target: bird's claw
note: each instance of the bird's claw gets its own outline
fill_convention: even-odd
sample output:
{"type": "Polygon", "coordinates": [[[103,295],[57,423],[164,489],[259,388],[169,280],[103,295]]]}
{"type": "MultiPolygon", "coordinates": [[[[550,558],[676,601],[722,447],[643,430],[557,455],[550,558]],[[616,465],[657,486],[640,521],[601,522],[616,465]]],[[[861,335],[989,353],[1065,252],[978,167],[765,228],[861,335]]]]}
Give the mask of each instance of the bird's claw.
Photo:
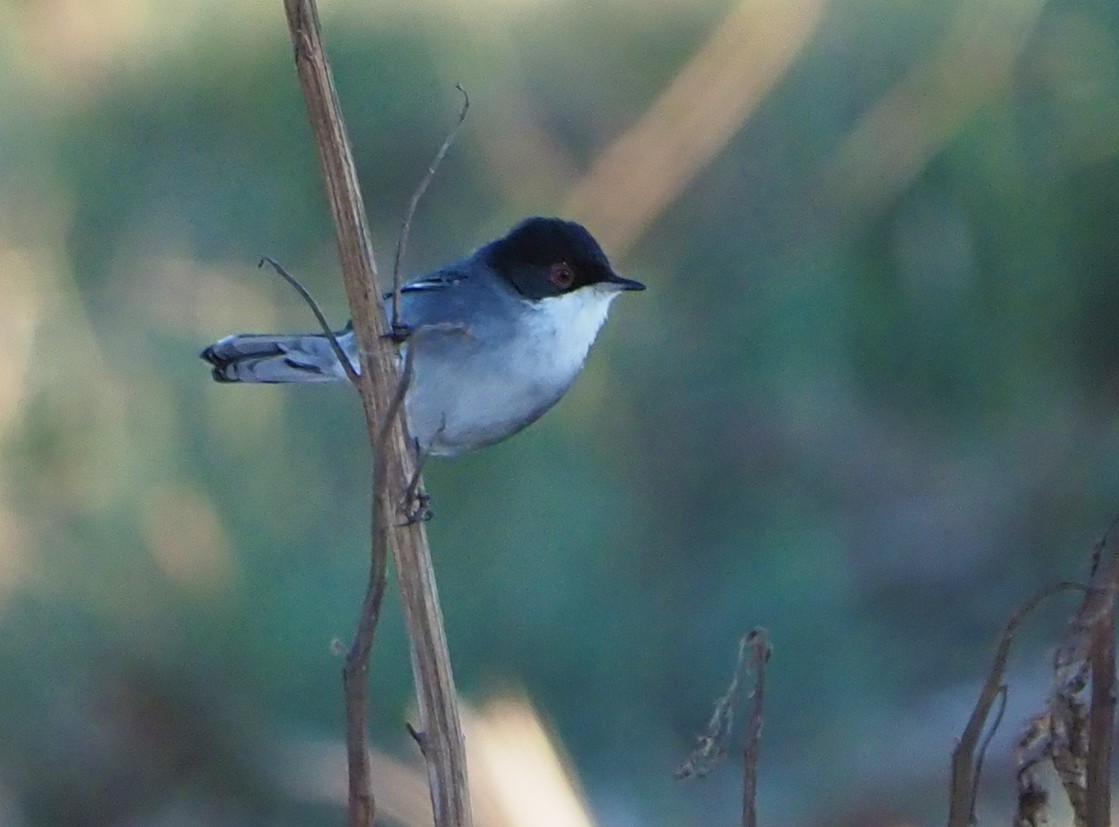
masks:
{"type": "Polygon", "coordinates": [[[430,521],[435,515],[430,507],[431,497],[426,491],[418,490],[409,492],[406,496],[403,508],[405,521],[402,525],[407,526],[430,521]]]}
{"type": "Polygon", "coordinates": [[[406,323],[396,321],[392,321],[389,332],[383,334],[382,338],[390,340],[397,345],[405,343],[411,337],[414,332],[414,328],[406,323]]]}

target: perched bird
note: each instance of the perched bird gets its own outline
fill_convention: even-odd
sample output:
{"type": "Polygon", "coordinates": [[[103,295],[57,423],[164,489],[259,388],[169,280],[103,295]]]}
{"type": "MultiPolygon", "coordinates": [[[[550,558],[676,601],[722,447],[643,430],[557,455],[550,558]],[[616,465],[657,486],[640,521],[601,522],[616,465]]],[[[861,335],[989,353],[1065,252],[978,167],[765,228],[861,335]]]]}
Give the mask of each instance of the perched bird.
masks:
{"type": "MultiPolygon", "coordinates": [[[[450,457],[502,441],[537,420],[561,398],[577,376],[614,299],[621,291],[645,289],[643,284],[617,275],[594,237],[580,224],[555,218],[532,217],[521,222],[506,235],[483,246],[465,258],[402,286],[399,321],[408,332],[400,357],[411,359],[411,376],[405,399],[409,428],[421,454],[450,457]]],[[[322,334],[239,334],[226,337],[202,351],[216,381],[271,383],[338,381],[348,378],[327,337],[322,334]]],[[[361,369],[351,324],[336,337],[355,370],[361,369]]]]}

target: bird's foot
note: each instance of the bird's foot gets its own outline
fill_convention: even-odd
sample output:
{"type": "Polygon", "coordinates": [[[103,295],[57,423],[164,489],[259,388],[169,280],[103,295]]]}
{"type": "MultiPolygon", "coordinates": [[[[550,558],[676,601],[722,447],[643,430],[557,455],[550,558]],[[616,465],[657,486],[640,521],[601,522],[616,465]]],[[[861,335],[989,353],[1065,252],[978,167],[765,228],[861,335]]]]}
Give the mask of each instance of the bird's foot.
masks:
{"type": "Polygon", "coordinates": [[[390,329],[387,333],[383,334],[382,338],[389,340],[398,345],[405,343],[411,337],[414,332],[414,328],[406,323],[394,320],[390,325],[390,329]]]}
{"type": "Polygon", "coordinates": [[[402,525],[407,526],[430,521],[435,514],[430,507],[431,497],[426,491],[418,490],[407,495],[403,507],[405,521],[402,525]]]}
{"type": "Polygon", "coordinates": [[[420,487],[422,471],[427,456],[417,439],[413,439],[413,448],[415,452],[415,470],[405,492],[402,503],[402,509],[405,519],[404,525],[412,525],[419,522],[429,522],[434,515],[430,507],[431,496],[420,487]]]}

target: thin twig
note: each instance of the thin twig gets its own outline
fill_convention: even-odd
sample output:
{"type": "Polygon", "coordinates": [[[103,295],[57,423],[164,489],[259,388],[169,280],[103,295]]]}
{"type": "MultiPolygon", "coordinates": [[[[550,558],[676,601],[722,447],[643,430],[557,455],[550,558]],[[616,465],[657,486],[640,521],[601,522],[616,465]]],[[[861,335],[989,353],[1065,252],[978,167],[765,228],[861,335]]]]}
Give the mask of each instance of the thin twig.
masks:
{"type": "Polygon", "coordinates": [[[1088,655],[1091,671],[1091,697],[1088,715],[1088,746],[1085,776],[1086,798],[1085,819],[1086,827],[1109,827],[1111,820],[1111,799],[1110,782],[1116,705],[1115,610],[1114,587],[1119,579],[1119,557],[1114,554],[1108,579],[1112,585],[1111,598],[1092,629],[1087,633],[1091,635],[1088,655]]]}
{"type": "Polygon", "coordinates": [[[1002,684],[999,688],[998,700],[999,704],[995,717],[978,749],[975,762],[975,769],[972,784],[972,791],[971,810],[969,817],[972,824],[976,823],[975,809],[983,765],[988,748],[996,733],[1002,721],[1006,708],[1008,696],[1008,688],[1006,684],[1002,684]]]}
{"type": "Polygon", "coordinates": [[[744,760],[743,827],[757,827],[756,803],[757,793],[758,763],[760,740],[764,719],[764,693],[766,668],[771,652],[766,629],[756,628],[746,636],[745,641],[753,650],[752,664],[755,677],[754,689],[752,693],[753,705],[750,719],[747,726],[744,760]]]}
{"type": "Polygon", "coordinates": [[[401,328],[400,313],[401,281],[401,267],[413,218],[419,203],[433,179],[438,168],[454,141],[460,128],[465,121],[470,103],[468,94],[461,84],[456,84],[456,89],[463,94],[463,103],[456,123],[448,133],[428,168],[427,172],[414,191],[400,229],[395,255],[393,270],[392,312],[391,325],[394,336],[401,328]]]}
{"type": "Polygon", "coordinates": [[[1086,825],[1087,802],[1086,773],[1088,750],[1088,703],[1082,696],[1085,684],[1077,675],[1070,681],[1057,681],[1049,699],[1045,720],[1048,725],[1048,736],[1042,745],[1045,749],[1041,756],[1048,759],[1061,784],[1073,814],[1073,823],[1079,827],[1086,825]]]}
{"type": "Polygon", "coordinates": [[[1111,799],[1110,780],[1116,700],[1115,673],[1115,652],[1114,611],[1100,621],[1095,631],[1091,653],[1091,703],[1088,716],[1088,750],[1086,770],[1086,827],[1106,827],[1110,826],[1111,799]]]}
{"type": "Polygon", "coordinates": [[[1119,559],[1114,554],[1105,567],[1102,555],[1109,537],[1119,522],[1119,517],[1113,519],[1093,549],[1090,558],[1091,584],[1084,588],[1085,594],[1053,656],[1054,682],[1045,709],[1033,717],[1019,742],[1019,822],[1035,824],[1043,817],[1048,800],[1040,785],[1038,770],[1042,762],[1048,760],[1057,774],[1073,813],[1073,822],[1080,827],[1102,827],[1108,824],[1110,812],[1110,767],[1114,720],[1115,664],[1114,645],[1115,593],[1119,583],[1119,559]]]}
{"type": "Polygon", "coordinates": [[[377,475],[384,472],[383,463],[381,459],[385,454],[385,446],[397,417],[402,412],[405,398],[412,381],[414,366],[414,347],[406,347],[404,354],[403,366],[399,380],[384,421],[376,439],[374,451],[378,466],[377,475]]]}
{"type": "Polygon", "coordinates": [[[404,356],[401,374],[384,420],[375,442],[375,456],[383,456],[386,441],[391,434],[391,429],[404,409],[403,404],[413,379],[415,346],[419,337],[433,333],[457,333],[467,336],[471,335],[469,327],[463,323],[453,322],[442,322],[416,326],[409,330],[409,345],[404,348],[404,356]]]}
{"type": "Polygon", "coordinates": [[[375,811],[375,804],[369,779],[369,758],[366,744],[368,728],[367,714],[369,661],[386,585],[387,555],[384,543],[373,543],[368,580],[355,635],[343,667],[343,690],[345,701],[347,755],[350,780],[350,827],[372,827],[375,811]]]}
{"type": "Polygon", "coordinates": [[[265,255],[258,264],[258,268],[267,263],[286,281],[297,291],[307,304],[321,326],[324,336],[328,339],[337,358],[351,383],[357,384],[358,374],[340,344],[335,333],[329,324],[319,305],[307,289],[281,265],[275,260],[265,255]]]}
{"type": "Polygon", "coordinates": [[[1090,560],[1090,577],[1094,577],[1098,571],[1102,556],[1102,553],[1109,537],[1119,523],[1119,513],[1112,520],[1103,534],[1094,546],[1090,560]]]}
{"type": "Polygon", "coordinates": [[[1049,585],[1038,591],[1019,608],[1007,623],[997,646],[995,655],[979,697],[963,733],[953,750],[948,827],[968,827],[975,800],[975,774],[976,751],[992,706],[1002,690],[1004,673],[1011,646],[1018,629],[1036,607],[1045,600],[1063,591],[1072,589],[1083,590],[1083,585],[1066,581],[1049,585]]]}
{"type": "Polygon", "coordinates": [[[679,780],[693,776],[705,776],[714,764],[725,756],[731,733],[739,686],[744,668],[748,634],[740,639],[734,672],[728,688],[716,703],[703,734],[697,737],[696,746],[674,773],[674,777],[679,780]]]}

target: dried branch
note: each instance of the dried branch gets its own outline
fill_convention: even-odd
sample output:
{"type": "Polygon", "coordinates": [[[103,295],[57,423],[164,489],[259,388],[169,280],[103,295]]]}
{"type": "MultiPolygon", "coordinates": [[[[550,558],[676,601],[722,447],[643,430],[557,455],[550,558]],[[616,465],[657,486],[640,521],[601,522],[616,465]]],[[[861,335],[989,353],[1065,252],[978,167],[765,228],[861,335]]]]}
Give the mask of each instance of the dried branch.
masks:
{"type": "Polygon", "coordinates": [[[413,218],[419,202],[433,179],[438,168],[454,141],[460,128],[465,121],[470,105],[469,96],[460,84],[456,84],[456,89],[463,94],[463,103],[456,123],[447,135],[433,159],[424,177],[414,191],[400,229],[396,250],[392,275],[392,307],[391,328],[395,336],[401,328],[400,313],[401,279],[401,267],[413,218]]]}
{"type": "Polygon", "coordinates": [[[1045,819],[1049,799],[1039,779],[1039,768],[1048,760],[1056,772],[1070,804],[1076,827],[1106,827],[1110,820],[1110,773],[1115,707],[1115,595],[1119,582],[1119,557],[1113,554],[1105,568],[1103,554],[1108,538],[1119,523],[1117,516],[1093,548],[1090,559],[1091,585],[1083,588],[1085,595],[1053,657],[1054,681],[1045,709],[1031,719],[1017,746],[1019,805],[1015,823],[1030,827],[1045,819]]]}
{"type": "Polygon", "coordinates": [[[1046,753],[1057,771],[1073,811],[1075,823],[1083,827],[1106,827],[1110,822],[1110,777],[1115,711],[1115,594],[1119,584],[1119,557],[1113,554],[1107,564],[1103,566],[1103,551],[1108,537],[1118,522],[1116,518],[1093,549],[1091,558],[1092,582],[1078,611],[1070,623],[1066,638],[1054,656],[1055,681],[1045,717],[1049,724],[1049,739],[1046,743],[1046,753]],[[1090,698],[1084,697],[1090,688],[1090,698]]]}
{"type": "Polygon", "coordinates": [[[384,338],[388,326],[380,306],[372,248],[348,140],[321,37],[315,0],[284,0],[297,69],[307,106],[335,227],[342,271],[362,368],[355,384],[362,400],[371,447],[379,448],[373,503],[373,544],[368,584],[356,633],[343,673],[346,709],[349,774],[349,822],[352,827],[370,827],[374,815],[366,742],[366,697],[368,689],[368,663],[389,550],[394,555],[409,636],[420,720],[422,752],[427,763],[435,827],[470,827],[472,820],[468,801],[465,753],[450,664],[424,524],[399,525],[395,518],[406,482],[413,474],[413,462],[405,418],[389,415],[399,383],[395,349],[384,338]],[[390,422],[388,438],[379,439],[382,422],[390,422]]]}
{"type": "Polygon", "coordinates": [[[1117,516],[1094,549],[1092,560],[1095,590],[1086,597],[1084,610],[1078,622],[1089,639],[1087,659],[1091,674],[1091,697],[1087,723],[1087,755],[1085,773],[1086,798],[1084,820],[1087,827],[1109,827],[1111,820],[1111,798],[1110,783],[1115,721],[1116,689],[1115,625],[1116,619],[1115,597],[1119,584],[1119,555],[1113,553],[1106,569],[1100,569],[1102,550],[1110,533],[1119,521],[1117,516]],[[1094,596],[1099,604],[1092,607],[1088,605],[1094,596]]]}
{"type": "Polygon", "coordinates": [[[1061,783],[1074,815],[1074,823],[1079,827],[1084,827],[1087,807],[1086,773],[1088,749],[1087,704],[1080,698],[1086,684],[1079,677],[1072,681],[1066,682],[1058,681],[1051,694],[1043,717],[1049,728],[1045,739],[1038,744],[1041,748],[1039,760],[1049,759],[1061,783]]]}
{"type": "Polygon", "coordinates": [[[319,305],[307,289],[279,263],[270,257],[264,256],[257,265],[261,268],[266,263],[291,286],[296,290],[309,307],[319,323],[324,335],[328,340],[336,357],[340,363],[350,382],[356,384],[358,375],[348,357],[341,346],[334,331],[328,322],[319,305]]]}
{"type": "MultiPolygon", "coordinates": [[[[999,688],[998,699],[999,705],[994,719],[977,751],[975,762],[975,769],[972,784],[972,791],[978,791],[983,765],[988,748],[998,730],[1004,716],[1008,697],[1008,687],[1003,683],[999,688]]],[[[975,807],[976,797],[973,793],[969,819],[972,824],[976,823],[975,807]]]]}
{"type": "Polygon", "coordinates": [[[376,810],[371,786],[367,740],[368,727],[367,710],[369,660],[387,581],[387,554],[384,542],[374,541],[372,547],[370,568],[357,626],[352,644],[346,655],[342,675],[345,709],[348,779],[348,822],[351,827],[372,827],[376,810]]]}
{"type": "Polygon", "coordinates": [[[1090,577],[1095,578],[1102,560],[1102,555],[1107,544],[1107,540],[1119,524],[1119,515],[1116,515],[1109,524],[1107,528],[1093,548],[1090,560],[1090,577]]]}
{"type": "Polygon", "coordinates": [[[1060,592],[1071,589],[1084,589],[1079,583],[1061,582],[1043,588],[1023,604],[1006,624],[985,682],[965,729],[952,753],[952,765],[948,827],[968,827],[974,809],[976,792],[976,752],[992,706],[1003,691],[1003,676],[1013,640],[1020,626],[1040,603],[1060,592]]]}
{"type": "Polygon", "coordinates": [[[713,765],[725,757],[727,750],[727,744],[731,736],[734,713],[740,681],[743,675],[748,636],[744,636],[739,642],[738,652],[734,671],[728,688],[717,701],[704,733],[696,738],[696,746],[674,773],[674,777],[679,780],[694,776],[702,777],[707,775],[713,765]]]}
{"type": "Polygon", "coordinates": [[[1086,805],[1085,820],[1087,827],[1109,827],[1111,808],[1110,777],[1116,702],[1115,669],[1115,609],[1113,599],[1108,611],[1101,617],[1094,630],[1089,658],[1091,666],[1091,703],[1088,716],[1088,749],[1086,773],[1086,805]]]}
{"type": "Polygon", "coordinates": [[[728,688],[717,701],[703,734],[697,737],[696,746],[674,773],[674,777],[679,780],[695,776],[702,777],[709,773],[713,765],[724,758],[733,732],[733,722],[741,682],[747,672],[746,654],[748,649],[753,653],[752,665],[755,676],[755,687],[751,694],[754,704],[747,730],[744,805],[744,820],[747,812],[753,812],[753,802],[756,797],[756,779],[758,744],[762,725],[762,707],[766,663],[770,653],[767,634],[764,629],[756,628],[740,639],[735,668],[728,688]]]}
{"type": "Polygon", "coordinates": [[[753,707],[747,729],[744,762],[743,827],[756,827],[757,823],[756,809],[758,762],[761,735],[764,719],[764,694],[766,666],[771,654],[767,632],[761,628],[755,628],[743,640],[752,647],[753,657],[752,665],[755,677],[754,689],[752,693],[753,707]]]}

